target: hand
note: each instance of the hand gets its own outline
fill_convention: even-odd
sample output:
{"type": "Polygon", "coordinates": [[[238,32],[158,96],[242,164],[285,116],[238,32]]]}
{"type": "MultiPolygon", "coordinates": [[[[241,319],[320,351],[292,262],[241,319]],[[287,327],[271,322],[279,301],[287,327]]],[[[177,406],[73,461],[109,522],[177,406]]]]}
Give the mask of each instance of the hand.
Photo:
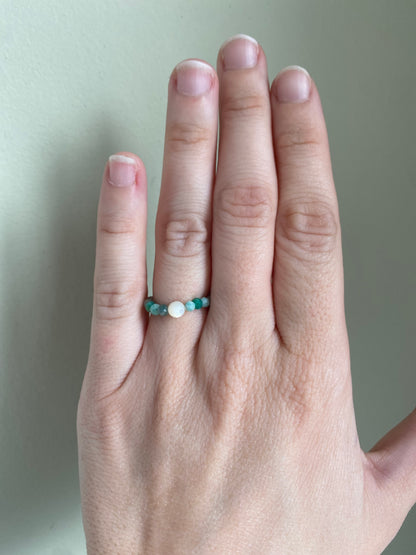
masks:
{"type": "Polygon", "coordinates": [[[265,53],[254,41],[238,38],[219,52],[216,73],[211,66],[196,61],[177,65],[169,82],[163,174],[156,223],[156,252],[152,295],[158,304],[210,295],[210,305],[179,317],[149,315],[143,304],[147,296],[146,249],[147,182],[143,160],[130,152],[119,152],[105,167],[98,210],[93,316],[89,357],[78,406],[77,426],[83,519],[89,553],[106,554],[379,554],[394,537],[416,499],[416,414],[415,410],[367,453],[361,451],[354,417],[348,337],[345,323],[341,231],[325,122],[316,85],[304,70],[292,68],[281,72],[269,88],[265,53]],[[219,159],[215,170],[218,109],[220,122],[219,159]]]}

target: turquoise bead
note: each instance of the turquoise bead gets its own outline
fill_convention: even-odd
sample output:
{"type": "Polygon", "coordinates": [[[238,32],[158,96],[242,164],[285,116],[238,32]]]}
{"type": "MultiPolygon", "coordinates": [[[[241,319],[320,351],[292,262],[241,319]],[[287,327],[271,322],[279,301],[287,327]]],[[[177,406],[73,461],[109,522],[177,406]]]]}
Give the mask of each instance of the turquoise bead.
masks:
{"type": "Polygon", "coordinates": [[[154,301],[149,296],[144,302],[144,306],[147,312],[150,312],[150,308],[154,303],[154,301]]]}
{"type": "Polygon", "coordinates": [[[196,298],[192,299],[192,301],[195,305],[196,310],[197,309],[200,309],[202,306],[202,302],[200,298],[196,298]]]}
{"type": "Polygon", "coordinates": [[[189,301],[185,303],[185,309],[188,311],[193,311],[195,308],[195,303],[193,301],[189,301]]]}
{"type": "Polygon", "coordinates": [[[159,306],[159,315],[164,316],[168,314],[168,309],[167,305],[163,305],[163,304],[159,306]]]}
{"type": "Polygon", "coordinates": [[[201,299],[202,303],[202,307],[208,307],[209,305],[209,297],[202,297],[201,299]]]}
{"type": "Polygon", "coordinates": [[[153,303],[151,307],[150,308],[150,313],[153,315],[158,315],[159,313],[159,309],[160,305],[157,303],[153,303]]]}

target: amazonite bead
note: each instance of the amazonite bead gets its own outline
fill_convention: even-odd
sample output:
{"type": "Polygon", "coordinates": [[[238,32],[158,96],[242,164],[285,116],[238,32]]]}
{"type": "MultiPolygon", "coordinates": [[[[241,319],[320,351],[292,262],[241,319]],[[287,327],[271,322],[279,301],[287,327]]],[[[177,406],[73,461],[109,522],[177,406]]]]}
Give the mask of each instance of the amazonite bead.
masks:
{"type": "Polygon", "coordinates": [[[202,302],[200,298],[196,298],[192,299],[192,301],[195,305],[196,310],[197,309],[200,309],[202,306],[202,302]]]}
{"type": "Polygon", "coordinates": [[[158,315],[159,313],[159,309],[160,305],[157,303],[153,303],[151,307],[150,308],[150,313],[153,315],[158,315]]]}
{"type": "Polygon", "coordinates": [[[193,311],[195,308],[195,304],[191,301],[189,301],[185,303],[185,307],[187,311],[193,311]]]}
{"type": "Polygon", "coordinates": [[[159,315],[164,316],[168,314],[168,306],[163,304],[159,306],[159,315]]]}
{"type": "Polygon", "coordinates": [[[201,299],[202,303],[202,307],[208,307],[209,305],[209,298],[207,297],[202,297],[201,299]]]}
{"type": "Polygon", "coordinates": [[[144,306],[147,312],[150,312],[150,308],[154,303],[155,302],[151,299],[153,298],[147,298],[144,302],[144,306]]]}
{"type": "Polygon", "coordinates": [[[178,301],[172,301],[168,306],[168,311],[169,315],[175,318],[178,318],[182,316],[185,312],[185,306],[182,302],[178,301]]]}

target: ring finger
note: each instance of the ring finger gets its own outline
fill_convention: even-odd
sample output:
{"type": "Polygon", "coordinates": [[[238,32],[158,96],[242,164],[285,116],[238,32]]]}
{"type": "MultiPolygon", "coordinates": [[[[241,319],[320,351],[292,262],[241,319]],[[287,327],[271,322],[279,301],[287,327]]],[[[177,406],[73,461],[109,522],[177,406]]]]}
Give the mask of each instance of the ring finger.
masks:
{"type": "MultiPolygon", "coordinates": [[[[218,117],[218,81],[215,70],[209,65],[199,60],[185,60],[176,66],[169,81],[164,156],[161,188],[155,226],[155,259],[153,281],[153,295],[155,303],[168,305],[174,300],[186,301],[209,295],[211,264],[210,256],[211,228],[211,204],[215,170],[218,117]]],[[[161,328],[163,328],[163,337],[175,346],[176,353],[180,344],[187,350],[196,343],[201,330],[206,310],[196,310],[177,319],[166,316],[150,317],[148,331],[152,336],[154,327],[159,342],[161,328]]]]}

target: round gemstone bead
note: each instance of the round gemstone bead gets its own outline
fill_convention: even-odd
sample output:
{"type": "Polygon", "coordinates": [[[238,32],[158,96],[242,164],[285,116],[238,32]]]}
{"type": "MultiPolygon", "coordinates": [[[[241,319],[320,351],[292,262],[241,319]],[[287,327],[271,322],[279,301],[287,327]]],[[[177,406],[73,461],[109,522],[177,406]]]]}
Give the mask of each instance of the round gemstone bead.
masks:
{"type": "Polygon", "coordinates": [[[144,302],[144,306],[147,312],[150,312],[150,308],[154,303],[153,299],[149,297],[144,302]]]}
{"type": "Polygon", "coordinates": [[[158,315],[159,313],[159,309],[160,305],[157,303],[153,303],[151,307],[150,308],[150,313],[153,315],[158,315]]]}
{"type": "Polygon", "coordinates": [[[175,318],[182,317],[185,312],[185,306],[182,302],[178,301],[173,301],[168,305],[168,309],[169,315],[175,318]]]}
{"type": "Polygon", "coordinates": [[[159,315],[164,316],[168,314],[168,306],[163,304],[159,306],[159,315]]]}
{"type": "Polygon", "coordinates": [[[194,298],[193,300],[192,298],[192,302],[195,304],[195,308],[198,309],[202,307],[202,302],[200,298],[194,298]]]}
{"type": "Polygon", "coordinates": [[[194,302],[190,301],[189,301],[185,303],[185,307],[187,311],[193,311],[195,309],[195,305],[194,302]]]}
{"type": "Polygon", "coordinates": [[[202,307],[208,307],[209,305],[209,298],[207,297],[202,297],[201,299],[202,303],[202,307]]]}

